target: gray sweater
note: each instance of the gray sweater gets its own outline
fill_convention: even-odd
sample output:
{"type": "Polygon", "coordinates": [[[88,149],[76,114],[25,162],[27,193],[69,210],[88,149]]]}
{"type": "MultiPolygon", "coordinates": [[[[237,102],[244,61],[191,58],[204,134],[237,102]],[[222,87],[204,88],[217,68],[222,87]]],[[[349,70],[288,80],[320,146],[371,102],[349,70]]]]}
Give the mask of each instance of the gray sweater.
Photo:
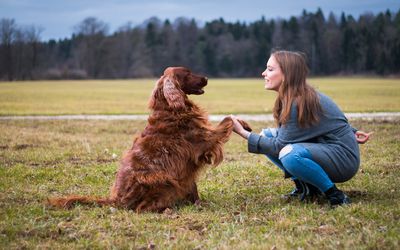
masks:
{"type": "Polygon", "coordinates": [[[327,173],[333,182],[344,182],[354,176],[358,169],[360,162],[359,148],[354,134],[355,130],[349,124],[343,113],[331,99],[322,93],[318,93],[323,113],[318,124],[305,128],[300,128],[297,121],[297,107],[296,102],[292,104],[289,122],[278,128],[278,133],[276,137],[266,137],[251,133],[248,139],[248,150],[252,153],[265,154],[277,158],[281,149],[288,144],[292,144],[299,143],[309,150],[313,158],[327,173]]]}

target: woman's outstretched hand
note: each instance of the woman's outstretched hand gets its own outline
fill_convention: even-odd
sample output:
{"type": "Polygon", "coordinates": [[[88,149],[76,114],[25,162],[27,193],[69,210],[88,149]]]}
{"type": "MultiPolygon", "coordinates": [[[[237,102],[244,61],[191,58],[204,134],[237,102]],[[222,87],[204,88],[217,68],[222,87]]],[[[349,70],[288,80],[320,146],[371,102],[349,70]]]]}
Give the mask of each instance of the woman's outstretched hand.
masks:
{"type": "Polygon", "coordinates": [[[233,124],[233,131],[242,137],[246,139],[248,139],[250,132],[244,129],[244,127],[242,125],[234,115],[230,115],[231,120],[232,118],[233,124]]]}
{"type": "Polygon", "coordinates": [[[357,142],[360,144],[362,144],[366,143],[369,139],[369,137],[374,133],[372,132],[367,133],[363,131],[357,131],[355,134],[357,142]]]}

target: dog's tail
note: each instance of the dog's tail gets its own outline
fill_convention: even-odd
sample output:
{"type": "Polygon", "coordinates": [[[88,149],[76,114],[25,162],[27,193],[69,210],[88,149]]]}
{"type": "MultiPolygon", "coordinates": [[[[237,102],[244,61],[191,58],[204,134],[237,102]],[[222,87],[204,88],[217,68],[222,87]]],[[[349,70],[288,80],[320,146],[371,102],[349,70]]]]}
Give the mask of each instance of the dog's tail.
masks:
{"type": "Polygon", "coordinates": [[[75,205],[79,204],[90,205],[98,205],[102,206],[107,205],[116,205],[114,200],[113,200],[109,198],[102,198],[92,197],[73,195],[69,195],[71,196],[61,197],[48,198],[47,201],[49,205],[54,207],[68,209],[75,205]]]}

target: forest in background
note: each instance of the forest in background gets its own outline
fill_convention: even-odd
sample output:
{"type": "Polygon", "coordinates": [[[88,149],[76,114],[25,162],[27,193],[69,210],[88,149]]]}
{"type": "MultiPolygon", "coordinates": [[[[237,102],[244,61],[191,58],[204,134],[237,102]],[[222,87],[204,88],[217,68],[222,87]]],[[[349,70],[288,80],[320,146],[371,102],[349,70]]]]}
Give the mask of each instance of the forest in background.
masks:
{"type": "Polygon", "coordinates": [[[65,39],[42,41],[40,35],[43,30],[35,25],[25,27],[18,25],[14,19],[0,19],[0,81],[47,79],[115,79],[149,77],[158,77],[167,66],[186,66],[199,73],[203,73],[211,77],[259,77],[264,68],[269,55],[272,49],[281,49],[301,51],[306,53],[312,75],[400,75],[400,10],[394,12],[388,11],[376,14],[366,13],[356,18],[343,12],[339,17],[331,13],[326,17],[319,8],[315,13],[303,11],[300,16],[283,19],[275,19],[267,20],[263,17],[253,22],[226,22],[222,18],[200,25],[192,18],[178,18],[173,21],[160,19],[153,17],[136,26],[128,24],[111,33],[106,23],[94,17],[89,17],[77,24],[71,37],[65,39]]]}

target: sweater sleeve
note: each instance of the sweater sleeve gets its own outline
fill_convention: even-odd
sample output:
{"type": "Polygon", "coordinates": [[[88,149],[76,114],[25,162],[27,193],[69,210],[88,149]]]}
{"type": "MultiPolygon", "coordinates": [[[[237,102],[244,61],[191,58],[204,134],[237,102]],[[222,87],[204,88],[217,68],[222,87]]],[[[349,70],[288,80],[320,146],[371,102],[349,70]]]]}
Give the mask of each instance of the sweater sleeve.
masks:
{"type": "Polygon", "coordinates": [[[261,154],[265,154],[273,156],[278,157],[280,150],[286,145],[294,141],[295,141],[296,137],[299,133],[299,128],[296,126],[297,122],[297,109],[296,105],[292,105],[290,118],[286,125],[279,127],[279,133],[274,137],[268,137],[253,133],[250,134],[248,140],[248,151],[252,153],[261,154]]]}
{"type": "MultiPolygon", "coordinates": [[[[296,103],[293,103],[291,109],[290,117],[287,123],[279,127],[279,134],[275,137],[269,137],[261,136],[252,132],[248,139],[248,151],[252,153],[265,154],[278,157],[281,149],[285,146],[289,144],[314,141],[320,137],[328,134],[340,126],[337,122],[337,119],[330,118],[338,116],[342,118],[342,113],[336,110],[336,106],[329,102],[323,102],[322,107],[326,112],[322,115],[319,123],[311,127],[303,128],[298,125],[297,118],[297,107],[296,103]]],[[[339,122],[344,124],[344,119],[343,122],[339,122]]]]}
{"type": "Polygon", "coordinates": [[[248,150],[250,153],[263,154],[272,155],[277,157],[278,156],[280,151],[285,145],[280,142],[277,138],[278,137],[268,137],[262,136],[258,134],[252,133],[250,133],[248,140],[248,150]]]}

